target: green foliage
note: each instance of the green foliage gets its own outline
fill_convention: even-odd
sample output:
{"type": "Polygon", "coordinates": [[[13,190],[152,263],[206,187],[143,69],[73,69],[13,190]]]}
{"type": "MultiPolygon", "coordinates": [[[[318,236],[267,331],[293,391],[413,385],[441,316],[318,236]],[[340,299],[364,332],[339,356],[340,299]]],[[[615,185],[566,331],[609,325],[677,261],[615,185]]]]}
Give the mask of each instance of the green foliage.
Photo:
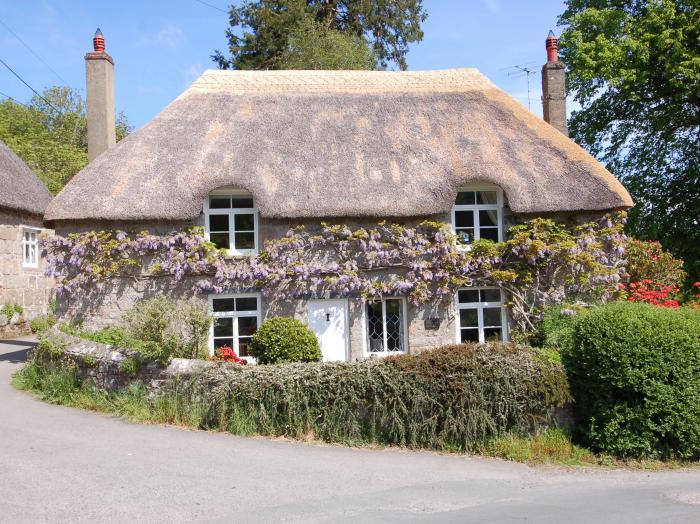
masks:
{"type": "Polygon", "coordinates": [[[675,258],[671,253],[665,250],[659,242],[630,239],[627,245],[625,256],[627,260],[626,269],[628,276],[627,281],[637,283],[649,280],[660,286],[671,286],[682,288],[685,280],[686,275],[683,269],[683,261],[675,258]]]}
{"type": "Polygon", "coordinates": [[[350,363],[326,363],[214,368],[189,383],[190,396],[205,396],[210,407],[203,426],[232,431],[306,438],[310,436],[323,440],[348,443],[371,442],[417,447],[466,450],[490,438],[510,432],[525,434],[546,423],[551,409],[569,400],[567,379],[562,366],[540,359],[532,349],[498,345],[461,345],[445,347],[419,354],[350,363]]]}
{"type": "Polygon", "coordinates": [[[22,316],[24,311],[22,307],[18,304],[14,303],[5,303],[0,309],[0,313],[10,318],[16,314],[22,316]]]}
{"type": "Polygon", "coordinates": [[[543,347],[553,349],[559,351],[565,351],[569,350],[573,347],[574,335],[574,330],[576,321],[587,313],[588,309],[580,306],[559,305],[547,309],[540,326],[540,343],[543,347]]]}
{"type": "Polygon", "coordinates": [[[587,446],[619,457],[688,458],[700,456],[700,312],[689,308],[672,309],[637,303],[614,302],[593,310],[576,322],[573,348],[563,356],[570,377],[579,436],[587,446]]]}
{"type": "Polygon", "coordinates": [[[132,356],[125,359],[120,362],[119,367],[120,371],[131,377],[135,377],[138,373],[140,369],[140,363],[139,359],[134,356],[132,356]]]}
{"type": "Polygon", "coordinates": [[[628,231],[637,238],[658,240],[676,256],[684,259],[692,280],[700,280],[700,230],[697,219],[700,213],[700,110],[700,4],[695,0],[568,0],[566,9],[558,23],[567,26],[561,37],[562,58],[568,67],[568,86],[582,109],[572,112],[570,130],[573,138],[606,164],[609,169],[627,185],[637,205],[630,211],[628,231]]]}
{"type": "Polygon", "coordinates": [[[35,318],[30,321],[30,326],[32,333],[40,334],[44,333],[54,326],[57,322],[56,316],[52,314],[35,317],[35,318]]]}
{"type": "Polygon", "coordinates": [[[97,360],[95,355],[91,353],[88,353],[83,355],[82,360],[83,364],[88,367],[93,368],[97,366],[97,360]]]}
{"type": "MultiPolygon", "coordinates": [[[[288,67],[283,58],[299,37],[300,28],[313,23],[318,26],[320,32],[319,49],[312,51],[306,43],[306,56],[313,55],[324,64],[343,65],[338,60],[340,53],[329,46],[331,41],[337,42],[355,57],[351,62],[358,66],[367,59],[364,49],[368,39],[380,65],[384,67],[392,63],[403,69],[408,68],[405,59],[409,44],[422,40],[423,36],[420,26],[427,16],[422,6],[422,0],[401,0],[397,2],[369,2],[357,0],[250,0],[239,6],[231,6],[229,14],[230,27],[226,32],[231,57],[227,58],[218,49],[212,57],[222,69],[283,69],[288,67]],[[341,40],[336,34],[349,37],[341,40]]],[[[307,37],[302,37],[309,44],[313,42],[307,37]]]]}
{"type": "Polygon", "coordinates": [[[276,317],[264,321],[253,337],[251,343],[250,354],[256,358],[259,364],[271,364],[297,362],[312,362],[322,360],[320,345],[316,336],[307,325],[296,319],[289,317],[276,317]]]}
{"type": "MultiPolygon", "coordinates": [[[[52,87],[45,90],[41,96],[50,103],[35,95],[26,106],[10,100],[0,101],[0,139],[29,165],[53,194],[57,193],[73,176],[87,164],[87,122],[84,102],[77,90],[67,87],[52,87]]],[[[120,140],[130,132],[131,126],[121,112],[117,117],[117,140],[120,140]]]]}
{"type": "Polygon", "coordinates": [[[363,37],[330,29],[310,18],[304,18],[289,35],[287,46],[282,52],[279,59],[280,69],[318,70],[371,70],[376,68],[376,57],[363,37]]]}

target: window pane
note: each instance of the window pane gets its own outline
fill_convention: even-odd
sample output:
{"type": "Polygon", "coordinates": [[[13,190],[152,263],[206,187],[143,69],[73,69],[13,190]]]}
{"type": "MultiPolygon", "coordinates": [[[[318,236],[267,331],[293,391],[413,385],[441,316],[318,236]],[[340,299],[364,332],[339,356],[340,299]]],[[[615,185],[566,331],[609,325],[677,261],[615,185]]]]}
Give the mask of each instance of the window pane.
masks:
{"type": "Polygon", "coordinates": [[[479,342],[479,336],[478,329],[461,329],[461,343],[470,342],[479,342]]]}
{"type": "Polygon", "coordinates": [[[223,209],[230,208],[230,197],[224,196],[211,196],[210,199],[210,203],[209,207],[212,209],[223,209]]]}
{"type": "Polygon", "coordinates": [[[219,299],[213,299],[213,312],[231,312],[235,311],[234,298],[221,298],[219,299]]]}
{"type": "Polygon", "coordinates": [[[236,298],[236,311],[257,311],[257,298],[253,297],[247,297],[245,298],[236,298]]]}
{"type": "Polygon", "coordinates": [[[482,301],[487,302],[501,302],[501,293],[499,289],[481,289],[481,297],[482,301]]]}
{"type": "Polygon", "coordinates": [[[460,309],[459,313],[460,321],[460,327],[464,328],[467,327],[478,327],[478,311],[475,309],[460,309]]]}
{"type": "Polygon", "coordinates": [[[459,192],[456,199],[456,205],[475,205],[475,192],[471,192],[459,192]]]}
{"type": "Polygon", "coordinates": [[[254,231],[254,214],[236,214],[234,218],[235,218],[235,231],[254,231]]]}
{"type": "Polygon", "coordinates": [[[498,243],[498,228],[480,228],[480,238],[490,240],[498,243]]]}
{"type": "Polygon", "coordinates": [[[403,351],[403,310],[401,300],[386,300],[386,326],[388,351],[403,351]]]}
{"type": "Polygon", "coordinates": [[[253,317],[238,317],[238,332],[239,336],[250,336],[254,335],[257,329],[257,318],[253,317]]]}
{"type": "Polygon", "coordinates": [[[238,340],[239,346],[238,357],[246,357],[250,356],[249,350],[251,338],[247,337],[240,337],[238,340]]]}
{"type": "Polygon", "coordinates": [[[210,233],[210,241],[215,244],[217,248],[222,249],[230,249],[229,240],[229,233],[210,233]]]}
{"type": "Polygon", "coordinates": [[[232,196],[232,208],[253,208],[254,206],[252,197],[246,196],[232,196]]]}
{"type": "Polygon", "coordinates": [[[458,238],[458,242],[462,244],[471,244],[474,239],[474,231],[471,227],[470,229],[457,229],[456,234],[458,238]]]}
{"type": "Polygon", "coordinates": [[[209,215],[209,227],[211,232],[229,232],[229,215],[209,215]]]}
{"type": "Polygon", "coordinates": [[[383,333],[382,304],[381,302],[367,302],[367,318],[368,326],[369,348],[369,352],[380,352],[384,350],[383,333]]]}
{"type": "Polygon", "coordinates": [[[221,347],[228,347],[233,348],[233,338],[223,338],[221,339],[215,339],[214,342],[214,348],[217,349],[221,347]]]}
{"type": "Polygon", "coordinates": [[[494,210],[479,210],[479,216],[480,226],[498,226],[498,211],[494,210]]]}
{"type": "Polygon", "coordinates": [[[501,328],[485,328],[484,333],[485,341],[489,342],[490,341],[502,341],[502,332],[501,328]]]}
{"type": "Polygon", "coordinates": [[[254,233],[250,232],[251,233],[235,233],[235,249],[243,250],[244,249],[255,249],[254,238],[254,233]]]}
{"type": "Polygon", "coordinates": [[[233,335],[233,318],[216,318],[214,321],[214,337],[224,337],[233,335]]]}
{"type": "Polygon", "coordinates": [[[478,191],[477,194],[477,204],[497,204],[498,202],[497,195],[497,191],[478,191]]]}
{"type": "Polygon", "coordinates": [[[496,308],[483,308],[483,316],[484,326],[494,327],[495,326],[501,326],[501,308],[500,307],[496,308]]]}
{"type": "Polygon", "coordinates": [[[461,303],[468,303],[479,302],[479,291],[475,289],[473,290],[462,290],[458,291],[458,301],[461,303]]]}
{"type": "Polygon", "coordinates": [[[474,226],[474,211],[455,211],[455,228],[470,228],[474,226]]]}

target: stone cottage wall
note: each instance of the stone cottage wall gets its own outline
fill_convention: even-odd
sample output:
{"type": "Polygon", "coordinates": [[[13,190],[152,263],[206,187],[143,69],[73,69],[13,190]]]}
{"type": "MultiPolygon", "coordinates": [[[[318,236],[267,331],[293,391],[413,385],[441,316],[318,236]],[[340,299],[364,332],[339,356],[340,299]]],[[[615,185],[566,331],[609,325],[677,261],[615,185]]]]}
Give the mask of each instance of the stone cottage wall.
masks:
{"type": "Polygon", "coordinates": [[[39,315],[47,313],[53,281],[44,276],[45,264],[41,257],[37,268],[27,268],[22,265],[22,226],[43,228],[41,218],[33,215],[17,213],[8,210],[0,209],[0,306],[7,303],[19,304],[24,310],[24,317],[29,320],[39,315]]]}

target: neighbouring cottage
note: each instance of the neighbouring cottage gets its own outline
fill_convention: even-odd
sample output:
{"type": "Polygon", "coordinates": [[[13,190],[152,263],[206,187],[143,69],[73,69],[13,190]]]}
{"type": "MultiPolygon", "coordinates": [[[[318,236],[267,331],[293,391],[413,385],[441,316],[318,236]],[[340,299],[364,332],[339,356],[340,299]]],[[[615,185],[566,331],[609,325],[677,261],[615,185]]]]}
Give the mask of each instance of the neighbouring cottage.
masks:
{"type": "Polygon", "coordinates": [[[23,317],[28,320],[47,312],[52,284],[52,280],[44,276],[44,269],[39,247],[39,235],[43,229],[43,214],[51,198],[51,194],[45,186],[21,159],[4,144],[0,141],[0,307],[4,305],[16,305],[24,309],[23,317]]]}
{"type": "MultiPolygon", "coordinates": [[[[465,245],[482,238],[502,242],[510,225],[530,216],[594,216],[633,205],[625,188],[597,161],[566,136],[564,68],[556,55],[556,38],[549,36],[547,64],[543,68],[545,114],[550,116],[551,125],[529,112],[475,69],[391,72],[390,71],[208,71],[146,126],[98,156],[72,180],[47,208],[46,220],[62,235],[93,230],[147,230],[156,233],[204,226],[206,237],[233,258],[258,253],[268,240],[284,236],[291,226],[304,225],[311,230],[325,221],[367,227],[383,219],[414,225],[425,218],[448,224],[465,245]]],[[[230,344],[239,354],[246,357],[248,341],[265,317],[290,315],[305,321],[319,335],[325,360],[352,360],[373,355],[397,354],[467,340],[508,339],[508,321],[500,288],[467,288],[457,292],[452,299],[429,307],[410,304],[403,296],[387,296],[379,300],[365,301],[360,296],[310,296],[297,299],[281,299],[265,289],[233,289],[226,293],[204,295],[216,319],[211,333],[211,349],[230,344]]],[[[117,321],[138,299],[165,294],[171,297],[192,294],[191,288],[166,278],[116,279],[102,287],[98,295],[78,295],[62,301],[62,314],[83,319],[86,325],[98,326],[117,321]]],[[[101,76],[96,98],[113,101],[113,94],[104,95],[103,78],[111,78],[113,62],[104,52],[104,39],[88,54],[88,95],[91,93],[90,67],[99,64],[111,72],[101,76]]],[[[97,117],[89,125],[106,127],[97,117]]]]}

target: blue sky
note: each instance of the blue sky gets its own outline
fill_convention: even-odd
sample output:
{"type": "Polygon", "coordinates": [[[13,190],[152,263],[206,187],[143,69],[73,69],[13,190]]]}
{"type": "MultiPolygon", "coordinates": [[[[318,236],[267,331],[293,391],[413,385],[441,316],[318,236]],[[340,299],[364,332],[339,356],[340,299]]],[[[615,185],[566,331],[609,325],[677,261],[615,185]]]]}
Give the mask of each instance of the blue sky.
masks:
{"type": "MultiPolygon", "coordinates": [[[[116,61],[115,84],[117,110],[124,112],[137,129],[154,117],[206,69],[215,67],[210,57],[214,49],[226,49],[225,33],[228,18],[225,13],[194,0],[4,0],[0,5],[0,57],[37,90],[66,82],[84,93],[84,53],[92,49],[92,36],[98,25],[105,35],[107,50],[116,61]],[[38,59],[18,41],[11,31],[20,37],[50,68],[38,59]]],[[[563,10],[563,1],[554,0],[423,0],[429,17],[424,25],[425,39],[412,47],[408,55],[409,68],[413,70],[461,67],[476,67],[503,89],[528,106],[527,83],[524,75],[517,76],[511,66],[523,64],[536,72],[530,76],[531,108],[536,114],[541,115],[540,68],[545,59],[544,40],[550,28],[556,30],[556,18],[563,10]]],[[[0,93],[25,103],[33,94],[0,63],[0,93]]],[[[205,0],[209,4],[224,10],[230,2],[223,0],[205,0]]]]}

